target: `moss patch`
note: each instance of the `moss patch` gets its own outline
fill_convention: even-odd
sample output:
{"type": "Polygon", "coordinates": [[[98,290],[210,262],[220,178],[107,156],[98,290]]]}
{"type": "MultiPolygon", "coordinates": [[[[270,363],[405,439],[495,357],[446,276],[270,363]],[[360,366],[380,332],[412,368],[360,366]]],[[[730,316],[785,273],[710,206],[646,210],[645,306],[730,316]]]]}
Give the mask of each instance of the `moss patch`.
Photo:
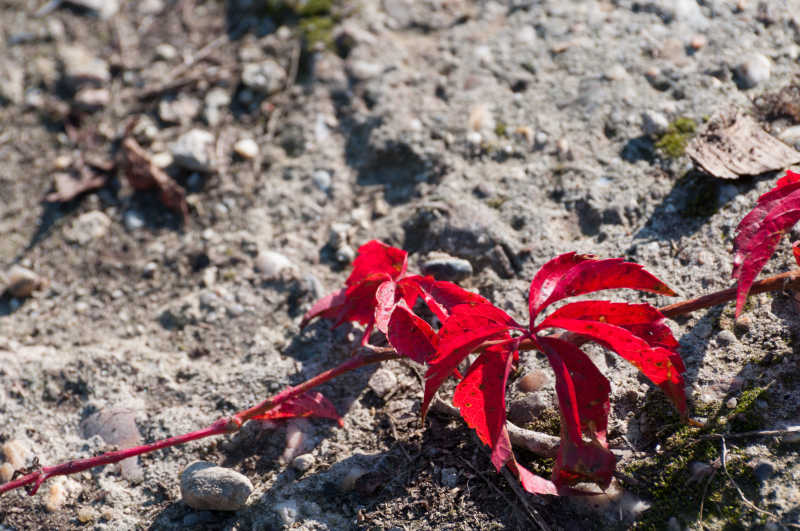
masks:
{"type": "MultiPolygon", "coordinates": [[[[763,428],[765,421],[758,402],[767,399],[768,389],[757,387],[741,392],[735,409],[729,410],[718,404],[704,405],[696,408],[696,413],[708,419],[705,426],[701,428],[683,425],[668,425],[659,432],[660,449],[658,453],[622,468],[624,473],[642,482],[641,485],[629,485],[630,490],[654,503],[633,526],[632,529],[663,529],[670,518],[676,517],[683,526],[697,522],[701,503],[703,503],[703,520],[713,528],[732,529],[745,529],[760,522],[760,515],[742,503],[738,493],[721,468],[721,441],[717,437],[703,438],[710,434],[763,428]]],[[[731,476],[748,497],[758,505],[757,482],[743,454],[729,442],[726,463],[731,476]]],[[[663,412],[663,403],[654,397],[644,403],[648,416],[663,412]]]]}
{"type": "Polygon", "coordinates": [[[695,121],[689,118],[683,117],[679,117],[668,126],[667,130],[656,143],[656,147],[666,156],[670,158],[680,158],[684,153],[689,141],[695,133],[697,125],[695,121]]]}

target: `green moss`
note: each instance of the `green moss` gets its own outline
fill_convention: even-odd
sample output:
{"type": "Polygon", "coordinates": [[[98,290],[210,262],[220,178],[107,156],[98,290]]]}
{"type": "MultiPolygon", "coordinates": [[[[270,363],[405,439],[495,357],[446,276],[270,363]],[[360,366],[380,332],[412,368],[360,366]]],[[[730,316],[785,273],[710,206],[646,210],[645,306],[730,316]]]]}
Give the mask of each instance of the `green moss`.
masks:
{"type": "Polygon", "coordinates": [[[501,121],[497,121],[494,130],[495,134],[499,137],[506,137],[507,135],[507,124],[501,121]]]}
{"type": "Polygon", "coordinates": [[[501,195],[487,199],[487,205],[494,209],[500,209],[509,198],[501,195]]]}
{"type": "Polygon", "coordinates": [[[320,44],[329,49],[333,44],[333,31],[337,22],[332,16],[314,16],[300,19],[298,26],[307,48],[311,49],[320,44]]]}
{"type": "Polygon", "coordinates": [[[560,436],[561,422],[560,414],[555,410],[548,409],[534,421],[525,425],[525,428],[531,430],[556,436],[560,436]]]}
{"type": "Polygon", "coordinates": [[[756,387],[742,392],[737,398],[737,407],[726,416],[730,419],[730,425],[731,431],[749,431],[762,429],[766,423],[766,419],[759,405],[759,401],[764,401],[769,399],[767,388],[761,387],[756,387]]]}
{"type": "Polygon", "coordinates": [[[687,145],[696,130],[697,125],[695,121],[689,118],[683,117],[679,117],[668,126],[667,130],[656,143],[656,147],[665,155],[670,158],[678,158],[683,156],[687,145]]]}

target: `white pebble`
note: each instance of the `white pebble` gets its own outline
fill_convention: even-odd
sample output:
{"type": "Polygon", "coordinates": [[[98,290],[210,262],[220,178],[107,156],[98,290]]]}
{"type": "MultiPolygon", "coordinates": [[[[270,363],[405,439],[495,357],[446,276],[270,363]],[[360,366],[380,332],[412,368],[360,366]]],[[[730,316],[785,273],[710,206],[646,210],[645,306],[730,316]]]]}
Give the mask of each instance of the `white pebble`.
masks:
{"type": "Polygon", "coordinates": [[[771,74],[771,61],[764,55],[760,53],[753,53],[737,68],[742,88],[747,89],[752,88],[768,80],[771,74]]]}
{"type": "Polygon", "coordinates": [[[257,143],[253,139],[245,138],[238,141],[234,146],[234,150],[236,154],[245,159],[252,159],[256,157],[259,152],[259,148],[257,143]]]}

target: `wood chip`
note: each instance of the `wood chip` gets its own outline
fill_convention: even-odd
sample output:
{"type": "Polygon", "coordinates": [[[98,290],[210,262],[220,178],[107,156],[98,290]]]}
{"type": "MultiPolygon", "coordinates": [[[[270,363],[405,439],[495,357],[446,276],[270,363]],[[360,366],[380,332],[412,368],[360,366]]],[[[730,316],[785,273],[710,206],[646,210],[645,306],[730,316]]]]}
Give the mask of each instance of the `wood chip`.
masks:
{"type": "Polygon", "coordinates": [[[745,175],[758,175],[769,171],[782,170],[800,161],[800,153],[764,131],[752,117],[742,114],[735,113],[716,117],[709,122],[704,129],[688,145],[686,151],[696,165],[715,177],[729,179],[735,179],[745,175]]]}

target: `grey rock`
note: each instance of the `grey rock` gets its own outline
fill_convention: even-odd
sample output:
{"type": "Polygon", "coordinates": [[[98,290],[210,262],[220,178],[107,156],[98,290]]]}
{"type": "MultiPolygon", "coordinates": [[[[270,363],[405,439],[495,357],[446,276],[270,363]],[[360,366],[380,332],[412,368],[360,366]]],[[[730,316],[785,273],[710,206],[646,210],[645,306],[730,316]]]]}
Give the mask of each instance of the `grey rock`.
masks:
{"type": "Polygon", "coordinates": [[[272,59],[267,59],[261,62],[245,64],[242,71],[242,82],[244,86],[254,91],[263,93],[269,95],[281,90],[285,85],[287,78],[287,74],[284,68],[272,59]]]}
{"type": "Polygon", "coordinates": [[[185,503],[194,509],[201,510],[235,511],[244,507],[253,489],[253,485],[247,477],[230,469],[220,467],[208,462],[197,461],[186,468],[181,474],[180,483],[182,498],[185,503]]]}
{"type": "Polygon", "coordinates": [[[15,264],[9,271],[6,278],[6,290],[12,297],[21,298],[25,298],[31,296],[33,292],[41,287],[44,283],[43,279],[33,271],[24,267],[15,264]]]}
{"type": "Polygon", "coordinates": [[[771,61],[764,55],[760,53],[753,53],[742,62],[736,69],[736,73],[738,77],[738,83],[741,89],[750,89],[768,80],[771,74],[771,61]]]}
{"type": "Polygon", "coordinates": [[[120,4],[120,0],[68,0],[66,3],[85,9],[102,19],[106,20],[114,16],[119,10],[120,4]]]}
{"type": "Polygon", "coordinates": [[[175,142],[170,145],[170,151],[174,159],[175,163],[189,170],[208,173],[213,172],[216,168],[216,161],[214,155],[214,147],[215,139],[214,135],[207,131],[200,129],[192,129],[179,137],[175,142]]]}
{"type": "Polygon", "coordinates": [[[210,126],[215,126],[221,121],[223,109],[231,104],[231,96],[224,88],[217,87],[212,89],[206,94],[204,102],[203,117],[210,126]]]}
{"type": "Polygon", "coordinates": [[[332,248],[337,249],[346,244],[348,241],[351,228],[348,224],[342,223],[333,223],[330,228],[329,233],[328,243],[332,248]]]}
{"type": "Polygon", "coordinates": [[[108,105],[111,100],[111,94],[109,90],[105,88],[84,87],[77,91],[73,99],[76,107],[83,111],[92,112],[100,110],[108,105]]]}
{"type": "Polygon", "coordinates": [[[459,478],[459,473],[457,469],[453,468],[446,467],[441,469],[441,480],[443,485],[450,488],[454,487],[458,484],[459,478]]]}
{"type": "Polygon", "coordinates": [[[381,368],[374,373],[369,380],[368,385],[378,396],[382,397],[386,396],[397,388],[397,379],[393,372],[386,368],[381,368]]]}
{"type": "Polygon", "coordinates": [[[653,110],[642,112],[642,132],[646,135],[654,137],[660,136],[665,133],[669,125],[669,121],[663,114],[653,110]]]}
{"type": "Polygon", "coordinates": [[[73,224],[64,231],[64,235],[67,240],[81,245],[85,245],[104,236],[108,231],[112,223],[109,217],[104,213],[100,211],[90,211],[78,217],[73,224]]]}
{"type": "Polygon", "coordinates": [[[17,64],[9,60],[0,60],[0,100],[10,103],[19,104],[23,102],[25,89],[24,84],[24,70],[17,64]]]}
{"type": "Polygon", "coordinates": [[[295,457],[292,461],[291,466],[296,470],[301,473],[307,471],[313,467],[315,463],[315,457],[311,454],[302,454],[295,457]]]}
{"type": "Polygon", "coordinates": [[[264,278],[269,279],[277,277],[282,271],[294,268],[293,263],[283,254],[274,251],[264,250],[259,253],[255,260],[255,268],[264,278]]]}
{"type": "Polygon", "coordinates": [[[355,250],[348,244],[345,244],[337,249],[335,257],[337,261],[343,264],[348,264],[352,262],[355,258],[356,254],[355,250]]]}
{"type": "Polygon", "coordinates": [[[168,43],[163,43],[156,46],[155,51],[156,57],[161,60],[170,61],[178,57],[178,52],[175,47],[168,43]]]}
{"type": "Polygon", "coordinates": [[[315,187],[322,191],[327,193],[330,189],[332,180],[329,172],[325,170],[317,170],[312,173],[311,180],[315,187]]]}
{"type": "Polygon", "coordinates": [[[290,499],[275,505],[274,509],[283,524],[288,527],[293,525],[297,521],[300,516],[299,507],[295,499],[290,499]]]}
{"type": "MultiPolygon", "coordinates": [[[[136,446],[141,443],[141,436],[135,421],[137,411],[128,407],[116,406],[105,408],[89,416],[82,421],[80,426],[83,438],[88,439],[98,434],[106,443],[122,447],[136,446]]],[[[137,456],[119,462],[122,476],[130,481],[142,481],[143,473],[139,466],[137,456]]]]}
{"type": "Polygon", "coordinates": [[[102,59],[94,55],[86,48],[76,45],[61,45],[58,50],[63,76],[66,83],[76,89],[83,85],[88,84],[101,85],[107,83],[110,79],[110,73],[108,64],[102,59]]]}
{"type": "Polygon", "coordinates": [[[163,99],[159,102],[158,109],[158,115],[161,120],[166,123],[189,123],[199,114],[201,105],[197,99],[184,95],[174,98],[163,99]]]}
{"type": "Polygon", "coordinates": [[[727,330],[722,330],[717,336],[717,343],[723,346],[734,344],[737,342],[737,338],[731,331],[727,330]]]}
{"type": "Polygon", "coordinates": [[[553,406],[545,393],[531,393],[521,398],[511,401],[509,405],[508,420],[519,426],[523,426],[532,422],[541,417],[541,415],[553,406]]]}
{"type": "Polygon", "coordinates": [[[473,268],[469,261],[447,255],[441,255],[428,260],[423,263],[421,267],[421,272],[425,275],[433,275],[436,279],[456,282],[463,280],[469,277],[473,274],[473,268]]]}
{"type": "Polygon", "coordinates": [[[136,210],[131,209],[127,210],[123,216],[123,222],[125,226],[128,230],[133,231],[140,229],[145,226],[145,220],[141,213],[136,210]]]}

